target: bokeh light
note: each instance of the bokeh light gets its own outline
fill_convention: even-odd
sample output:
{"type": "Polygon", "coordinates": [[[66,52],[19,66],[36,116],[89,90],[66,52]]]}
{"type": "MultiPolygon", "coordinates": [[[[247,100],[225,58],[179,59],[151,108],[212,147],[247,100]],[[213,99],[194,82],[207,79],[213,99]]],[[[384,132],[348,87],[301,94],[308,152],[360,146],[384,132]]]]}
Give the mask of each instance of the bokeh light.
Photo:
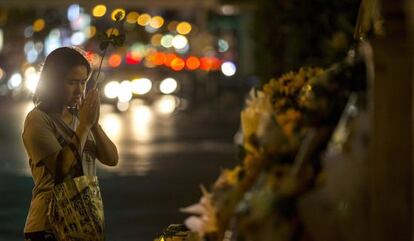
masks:
{"type": "Polygon", "coordinates": [[[194,56],[189,56],[191,57],[188,57],[186,61],[186,65],[187,69],[192,70],[194,70],[200,67],[200,62],[199,58],[198,58],[194,56]]]}
{"type": "Polygon", "coordinates": [[[177,56],[176,55],[172,53],[167,53],[169,54],[165,54],[164,63],[165,66],[170,67],[172,62],[176,57],[177,59],[177,56]]]}
{"type": "Polygon", "coordinates": [[[236,66],[233,62],[227,61],[225,62],[221,65],[221,69],[222,73],[226,76],[233,76],[236,72],[236,66]]]}
{"type": "Polygon", "coordinates": [[[125,80],[121,82],[119,88],[118,100],[121,102],[128,102],[132,99],[131,82],[127,80],[125,80]]]}
{"type": "Polygon", "coordinates": [[[111,81],[107,83],[104,88],[104,94],[107,98],[112,99],[117,98],[118,96],[120,86],[119,82],[115,81],[111,81]]]}
{"type": "Polygon", "coordinates": [[[167,115],[172,114],[175,110],[177,106],[177,102],[176,97],[175,97],[171,95],[165,95],[160,98],[154,103],[155,109],[159,114],[163,115],[167,115]]]}
{"type": "Polygon", "coordinates": [[[140,63],[142,58],[141,59],[141,55],[139,51],[129,51],[126,56],[126,63],[129,64],[138,64],[140,63]]]}
{"type": "Polygon", "coordinates": [[[86,40],[87,39],[85,33],[81,32],[77,32],[73,33],[71,37],[71,41],[72,45],[82,45],[86,40]]]}
{"type": "Polygon", "coordinates": [[[172,33],[175,33],[176,31],[176,30],[178,23],[177,21],[172,21],[167,25],[167,29],[172,33]]]}
{"type": "Polygon", "coordinates": [[[192,28],[191,24],[187,22],[181,22],[177,25],[176,30],[177,32],[182,35],[185,35],[191,32],[192,28]]]}
{"type": "Polygon", "coordinates": [[[121,56],[118,54],[113,54],[109,57],[108,64],[111,66],[109,67],[115,68],[119,66],[121,64],[122,60],[121,56]]]}
{"type": "Polygon", "coordinates": [[[119,21],[124,19],[125,18],[125,14],[126,14],[125,10],[121,8],[116,8],[118,9],[113,10],[111,14],[111,18],[113,21],[117,21],[116,18],[117,14],[120,14],[120,18],[119,21]]]}
{"type": "Polygon", "coordinates": [[[171,63],[171,68],[175,71],[181,71],[185,66],[185,61],[181,58],[178,57],[174,59],[173,60],[171,63]]]}
{"type": "Polygon", "coordinates": [[[218,48],[219,52],[226,52],[229,48],[229,44],[226,40],[222,39],[219,39],[218,42],[218,48]]]}
{"type": "Polygon", "coordinates": [[[38,81],[39,81],[40,73],[38,73],[34,67],[29,67],[25,70],[24,74],[25,82],[25,86],[30,92],[34,93],[37,87],[38,81]]]}
{"type": "Polygon", "coordinates": [[[33,24],[33,29],[35,32],[39,32],[43,30],[45,26],[45,20],[41,18],[40,18],[36,20],[35,20],[33,24]]]}
{"type": "Polygon", "coordinates": [[[105,15],[107,10],[106,6],[102,4],[99,4],[94,7],[92,11],[92,15],[95,17],[101,17],[105,15]]]}
{"type": "Polygon", "coordinates": [[[145,13],[143,14],[142,14],[138,17],[137,22],[138,24],[142,26],[146,26],[151,20],[151,16],[149,14],[145,13]]]}
{"type": "Polygon", "coordinates": [[[139,14],[137,12],[133,11],[132,11],[128,13],[126,17],[126,22],[131,23],[129,24],[134,24],[136,23],[139,16],[139,14]]]}
{"type": "Polygon", "coordinates": [[[164,23],[164,19],[160,16],[155,16],[153,17],[152,17],[149,24],[152,28],[157,29],[161,27],[164,23]]]}
{"type": "Polygon", "coordinates": [[[76,21],[80,16],[81,10],[79,4],[71,4],[68,8],[67,12],[67,16],[68,20],[72,22],[72,21],[76,21]]]}
{"type": "Polygon", "coordinates": [[[14,73],[10,78],[7,84],[8,88],[12,90],[17,88],[21,85],[22,81],[22,77],[21,74],[17,73],[14,73]]]}
{"type": "Polygon", "coordinates": [[[142,95],[146,94],[150,91],[152,87],[152,83],[150,79],[146,78],[140,78],[132,80],[131,87],[132,92],[135,94],[142,95]]]}
{"type": "Polygon", "coordinates": [[[172,46],[176,49],[181,49],[185,48],[188,43],[188,39],[185,36],[181,35],[177,35],[173,38],[172,42],[172,46]]]}
{"type": "Polygon", "coordinates": [[[164,35],[161,39],[161,45],[165,48],[169,48],[173,46],[172,43],[174,38],[173,35],[169,34],[164,35]]]}
{"type": "Polygon", "coordinates": [[[94,26],[89,26],[85,31],[87,37],[89,38],[93,38],[96,34],[96,27],[94,26]]]}
{"type": "Polygon", "coordinates": [[[172,78],[165,78],[160,84],[160,91],[164,94],[170,94],[176,91],[178,84],[176,80],[172,78]]]}
{"type": "Polygon", "coordinates": [[[151,44],[155,46],[160,46],[161,44],[161,40],[163,36],[162,34],[154,34],[151,38],[151,44]]]}

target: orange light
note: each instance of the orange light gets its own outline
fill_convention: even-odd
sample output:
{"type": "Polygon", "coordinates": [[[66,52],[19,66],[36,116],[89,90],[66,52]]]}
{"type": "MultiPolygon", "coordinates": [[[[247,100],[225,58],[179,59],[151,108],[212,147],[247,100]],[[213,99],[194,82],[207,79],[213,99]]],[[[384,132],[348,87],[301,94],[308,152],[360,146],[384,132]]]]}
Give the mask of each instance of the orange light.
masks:
{"type": "Polygon", "coordinates": [[[138,51],[131,51],[133,52],[128,52],[126,56],[126,63],[129,64],[139,64],[141,61],[141,57],[138,51]]]}
{"type": "Polygon", "coordinates": [[[200,67],[200,61],[197,57],[193,56],[191,56],[187,58],[186,63],[187,69],[192,70],[194,70],[200,67]]]}
{"type": "Polygon", "coordinates": [[[164,65],[168,67],[171,67],[171,64],[174,59],[178,57],[175,54],[171,53],[168,54],[166,54],[165,57],[164,61],[164,65]]]}
{"type": "Polygon", "coordinates": [[[121,64],[122,60],[121,56],[117,54],[112,54],[109,58],[108,63],[112,68],[116,68],[117,67],[121,64]]]}
{"type": "Polygon", "coordinates": [[[211,62],[211,69],[214,70],[219,70],[221,66],[221,62],[218,58],[212,57],[211,60],[212,64],[211,62]]]}
{"type": "Polygon", "coordinates": [[[205,71],[217,70],[220,69],[221,62],[218,58],[212,57],[204,57],[200,58],[200,69],[201,69],[205,71]]]}
{"type": "Polygon", "coordinates": [[[159,66],[157,65],[163,65],[164,63],[165,58],[165,54],[164,54],[160,52],[156,52],[152,54],[151,54],[148,59],[149,60],[151,64],[159,66]]]}
{"type": "Polygon", "coordinates": [[[171,68],[176,71],[181,71],[185,66],[185,61],[181,58],[178,57],[174,59],[173,60],[171,63],[171,68]]]}

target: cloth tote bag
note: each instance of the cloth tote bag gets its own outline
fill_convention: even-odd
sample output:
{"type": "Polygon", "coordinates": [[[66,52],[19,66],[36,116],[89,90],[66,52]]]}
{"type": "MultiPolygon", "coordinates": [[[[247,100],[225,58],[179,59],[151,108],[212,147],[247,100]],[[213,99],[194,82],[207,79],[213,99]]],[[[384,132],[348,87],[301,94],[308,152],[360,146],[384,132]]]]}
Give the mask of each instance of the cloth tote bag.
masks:
{"type": "MultiPolygon", "coordinates": [[[[52,191],[51,200],[49,205],[48,214],[49,221],[55,236],[59,241],[105,241],[104,228],[104,213],[102,200],[97,176],[88,176],[82,175],[77,177],[64,179],[62,175],[61,153],[59,153],[57,160],[56,166],[55,185],[52,191]]],[[[77,161],[76,166],[81,169],[81,158],[77,149],[59,133],[56,127],[55,129],[58,139],[62,146],[67,145],[74,151],[77,161]]],[[[74,133],[62,120],[52,117],[55,122],[74,133]]]]}

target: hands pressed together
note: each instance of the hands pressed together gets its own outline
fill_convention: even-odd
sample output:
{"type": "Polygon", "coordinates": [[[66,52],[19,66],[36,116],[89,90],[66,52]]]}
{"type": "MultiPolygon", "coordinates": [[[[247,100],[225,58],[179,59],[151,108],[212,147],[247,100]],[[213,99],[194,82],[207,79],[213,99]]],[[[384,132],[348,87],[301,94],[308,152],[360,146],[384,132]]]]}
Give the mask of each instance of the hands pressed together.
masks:
{"type": "Polygon", "coordinates": [[[84,126],[88,129],[90,129],[97,125],[99,121],[100,113],[100,95],[99,91],[95,88],[88,92],[85,98],[80,107],[79,112],[79,117],[80,125],[84,126]]]}

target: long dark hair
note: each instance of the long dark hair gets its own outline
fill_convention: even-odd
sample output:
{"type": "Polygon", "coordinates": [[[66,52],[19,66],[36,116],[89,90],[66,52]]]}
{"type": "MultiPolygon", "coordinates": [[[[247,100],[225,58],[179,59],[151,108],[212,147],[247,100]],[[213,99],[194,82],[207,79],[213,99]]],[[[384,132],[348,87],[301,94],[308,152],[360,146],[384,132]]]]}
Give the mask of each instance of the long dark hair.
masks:
{"type": "Polygon", "coordinates": [[[47,56],[42,69],[37,87],[33,99],[34,104],[42,110],[46,112],[57,111],[61,110],[64,104],[62,98],[65,76],[72,68],[80,65],[87,67],[88,79],[90,78],[92,70],[91,65],[87,59],[85,53],[82,49],[75,47],[62,47],[54,50],[47,56]]]}

